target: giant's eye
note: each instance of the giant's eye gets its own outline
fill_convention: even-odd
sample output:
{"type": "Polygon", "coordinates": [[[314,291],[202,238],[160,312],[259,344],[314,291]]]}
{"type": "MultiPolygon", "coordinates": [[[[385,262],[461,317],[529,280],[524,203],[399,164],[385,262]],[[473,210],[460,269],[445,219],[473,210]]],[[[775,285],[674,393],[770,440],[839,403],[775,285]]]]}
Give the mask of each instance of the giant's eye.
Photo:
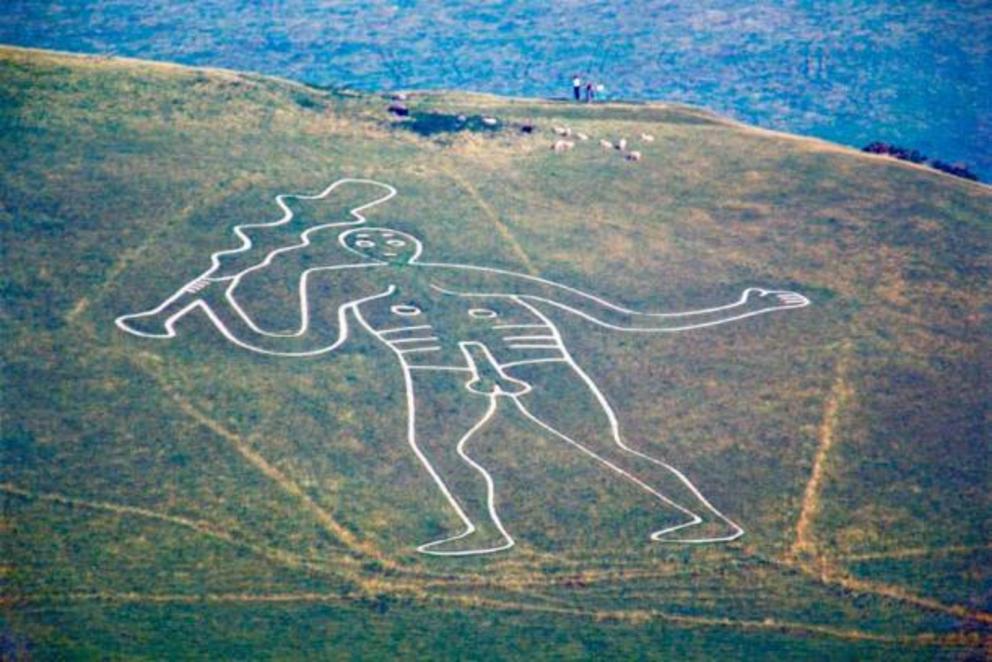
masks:
{"type": "Polygon", "coordinates": [[[359,240],[355,242],[356,247],[369,248],[375,246],[375,242],[370,240],[366,240],[362,239],[364,240],[359,240]]]}
{"type": "Polygon", "coordinates": [[[407,243],[406,242],[402,240],[396,239],[391,239],[386,242],[388,245],[396,247],[403,246],[407,243]]]}

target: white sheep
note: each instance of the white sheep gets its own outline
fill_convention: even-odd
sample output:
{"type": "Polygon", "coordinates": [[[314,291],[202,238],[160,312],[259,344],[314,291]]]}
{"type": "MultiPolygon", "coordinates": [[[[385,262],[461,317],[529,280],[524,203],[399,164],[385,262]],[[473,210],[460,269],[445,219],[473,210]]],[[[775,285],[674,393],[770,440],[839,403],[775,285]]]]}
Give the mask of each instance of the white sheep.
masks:
{"type": "Polygon", "coordinates": [[[564,136],[571,136],[572,132],[571,127],[555,126],[554,131],[557,135],[564,136]]]}
{"type": "Polygon", "coordinates": [[[617,149],[622,151],[626,150],[627,144],[627,139],[625,138],[621,138],[618,142],[616,147],[617,149]]]}
{"type": "Polygon", "coordinates": [[[626,159],[632,161],[639,161],[642,159],[642,155],[640,151],[636,151],[632,150],[626,155],[626,159]]]}
{"type": "Polygon", "coordinates": [[[605,149],[613,149],[614,147],[613,143],[602,138],[599,142],[600,146],[604,148],[605,149]]]}
{"type": "Polygon", "coordinates": [[[557,140],[552,146],[552,150],[557,153],[568,151],[574,148],[575,144],[573,141],[561,140],[557,140]]]}
{"type": "Polygon", "coordinates": [[[648,142],[653,142],[655,139],[653,135],[651,134],[646,133],[642,133],[640,136],[643,141],[648,142]]]}
{"type": "Polygon", "coordinates": [[[590,138],[587,134],[580,132],[576,132],[575,136],[580,140],[582,141],[586,141],[590,138]]]}

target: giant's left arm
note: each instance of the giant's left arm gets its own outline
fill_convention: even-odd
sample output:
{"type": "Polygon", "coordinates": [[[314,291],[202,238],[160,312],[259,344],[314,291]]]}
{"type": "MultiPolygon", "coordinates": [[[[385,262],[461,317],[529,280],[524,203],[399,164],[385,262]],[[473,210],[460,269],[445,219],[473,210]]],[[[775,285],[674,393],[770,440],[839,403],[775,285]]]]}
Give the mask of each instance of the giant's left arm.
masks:
{"type": "Polygon", "coordinates": [[[536,302],[551,305],[579,316],[606,328],[631,332],[677,332],[713,326],[770,312],[805,307],[811,302],[803,295],[789,291],[749,287],[733,302],[719,306],[687,311],[660,313],[647,313],[632,310],[583,291],[542,278],[501,270],[458,265],[435,265],[440,276],[435,286],[438,290],[465,295],[509,295],[536,302]]]}

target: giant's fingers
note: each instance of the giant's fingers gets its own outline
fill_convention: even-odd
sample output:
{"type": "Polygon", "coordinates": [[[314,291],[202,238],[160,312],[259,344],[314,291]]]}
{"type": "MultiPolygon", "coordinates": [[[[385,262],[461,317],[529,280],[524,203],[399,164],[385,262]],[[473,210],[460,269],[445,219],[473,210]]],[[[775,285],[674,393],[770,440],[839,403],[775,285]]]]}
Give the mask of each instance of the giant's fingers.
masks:
{"type": "Polygon", "coordinates": [[[786,305],[793,306],[804,305],[808,303],[808,299],[805,297],[796,293],[789,292],[776,295],[780,301],[786,305]]]}

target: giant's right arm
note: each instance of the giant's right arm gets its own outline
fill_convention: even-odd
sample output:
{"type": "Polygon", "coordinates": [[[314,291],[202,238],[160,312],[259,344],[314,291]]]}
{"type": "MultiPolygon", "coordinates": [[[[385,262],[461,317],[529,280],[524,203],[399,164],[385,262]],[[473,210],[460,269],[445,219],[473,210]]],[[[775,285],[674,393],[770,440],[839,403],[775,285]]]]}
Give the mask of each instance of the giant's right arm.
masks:
{"type": "Polygon", "coordinates": [[[233,296],[233,287],[226,283],[201,279],[190,282],[154,309],[117,318],[115,322],[118,327],[134,335],[153,338],[175,338],[177,323],[188,314],[198,311],[204,313],[227,340],[238,346],[261,354],[290,357],[307,357],[328,353],[341,346],[349,336],[347,313],[362,302],[391,294],[394,288],[390,286],[365,294],[350,291],[348,299],[338,305],[333,315],[311,315],[306,274],[303,274],[300,287],[301,325],[299,330],[291,333],[275,333],[260,329],[237,303],[233,296]]]}

